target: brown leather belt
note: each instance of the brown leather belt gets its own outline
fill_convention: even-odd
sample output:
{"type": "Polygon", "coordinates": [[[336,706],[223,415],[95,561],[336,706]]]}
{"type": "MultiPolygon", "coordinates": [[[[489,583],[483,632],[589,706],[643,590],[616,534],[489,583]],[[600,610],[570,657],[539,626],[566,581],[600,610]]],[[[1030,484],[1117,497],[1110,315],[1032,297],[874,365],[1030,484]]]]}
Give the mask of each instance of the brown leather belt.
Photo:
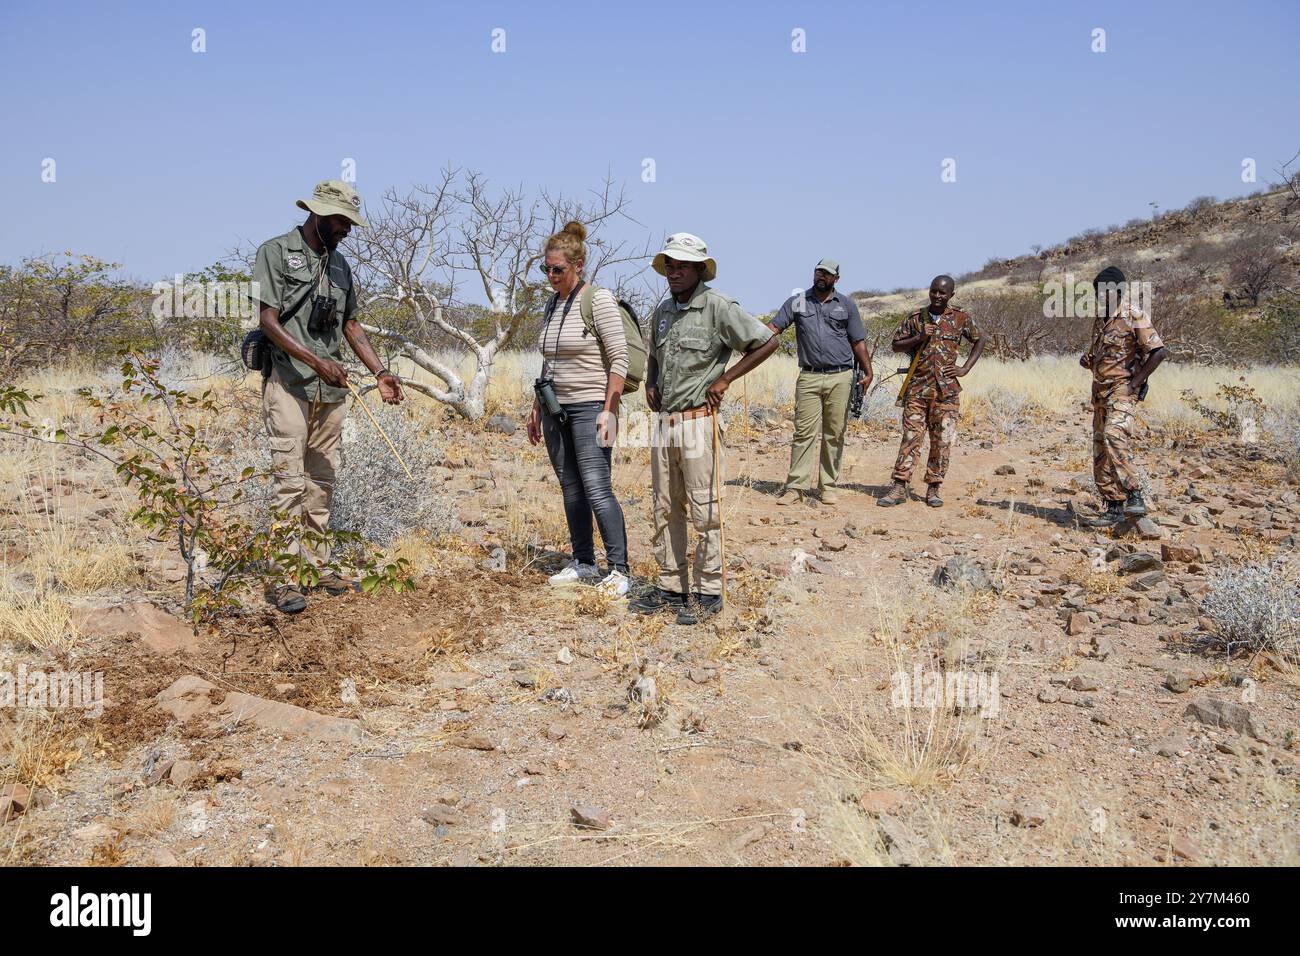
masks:
{"type": "Polygon", "coordinates": [[[667,423],[670,427],[682,421],[690,420],[709,416],[714,414],[714,410],[709,405],[704,405],[699,407],[682,411],[670,413],[665,413],[667,418],[667,423]]]}

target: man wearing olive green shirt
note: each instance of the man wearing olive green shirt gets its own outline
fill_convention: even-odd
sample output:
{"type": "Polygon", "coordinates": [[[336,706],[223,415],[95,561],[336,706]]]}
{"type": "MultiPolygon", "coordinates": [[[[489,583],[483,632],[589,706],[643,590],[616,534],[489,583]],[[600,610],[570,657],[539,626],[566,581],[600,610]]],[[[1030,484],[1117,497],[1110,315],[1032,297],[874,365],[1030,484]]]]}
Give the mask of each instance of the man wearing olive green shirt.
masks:
{"type": "Polygon", "coordinates": [[[645,383],[647,404],[659,416],[651,451],[654,524],[653,544],[660,571],[658,587],[628,605],[633,612],[649,614],[662,610],[676,611],[678,624],[697,624],[722,610],[721,502],[717,494],[718,469],[722,468],[721,449],[713,444],[713,417],[717,414],[729,385],[766,359],[775,349],[778,341],[769,329],[742,309],[736,301],[704,284],[715,277],[717,268],[703,240],[686,232],[669,236],[665,248],[653,259],[653,269],[666,277],[671,294],[652,314],[645,383]],[[693,564],[696,589],[691,591],[687,564],[688,516],[698,535],[693,564]],[[734,367],[726,369],[734,350],[745,353],[734,367]]]}
{"type": "MultiPolygon", "coordinates": [[[[260,328],[272,346],[271,369],[263,380],[262,399],[276,485],[271,509],[289,516],[317,535],[326,533],[346,411],[347,373],[342,364],[341,344],[343,340],[375,376],[382,400],[393,405],[404,399],[399,380],[383,367],[356,318],[357,298],[350,266],[336,248],[354,225],[367,226],[360,213],[361,199],[351,187],[337,180],[318,183],[311,200],[299,200],[296,205],[310,212],[304,224],[262,244],[257,251],[253,280],[260,306],[260,328]]],[[[307,598],[297,581],[275,589],[274,605],[286,614],[304,610],[307,598]]],[[[328,546],[295,541],[294,553],[303,553],[317,567],[330,561],[328,546]]],[[[334,573],[321,574],[317,587],[335,595],[347,592],[353,584],[334,573]]]]}

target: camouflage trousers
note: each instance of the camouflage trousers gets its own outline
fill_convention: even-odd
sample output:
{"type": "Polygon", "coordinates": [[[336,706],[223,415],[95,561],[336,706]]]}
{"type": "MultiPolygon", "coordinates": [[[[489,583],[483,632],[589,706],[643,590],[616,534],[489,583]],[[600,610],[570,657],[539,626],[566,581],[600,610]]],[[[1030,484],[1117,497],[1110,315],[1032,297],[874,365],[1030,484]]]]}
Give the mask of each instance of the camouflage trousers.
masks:
{"type": "Polygon", "coordinates": [[[925,484],[939,484],[943,481],[949,461],[951,445],[955,436],[959,409],[959,396],[940,397],[932,388],[911,391],[905,396],[902,423],[903,433],[899,452],[892,475],[893,481],[909,483],[925,434],[929,433],[929,451],[925,476],[925,484]]]}
{"type": "Polygon", "coordinates": [[[1129,389],[1125,387],[1106,392],[1093,391],[1093,457],[1094,479],[1099,494],[1107,501],[1121,501],[1127,497],[1128,492],[1141,490],[1141,479],[1133,457],[1132,439],[1135,403],[1129,389]]]}

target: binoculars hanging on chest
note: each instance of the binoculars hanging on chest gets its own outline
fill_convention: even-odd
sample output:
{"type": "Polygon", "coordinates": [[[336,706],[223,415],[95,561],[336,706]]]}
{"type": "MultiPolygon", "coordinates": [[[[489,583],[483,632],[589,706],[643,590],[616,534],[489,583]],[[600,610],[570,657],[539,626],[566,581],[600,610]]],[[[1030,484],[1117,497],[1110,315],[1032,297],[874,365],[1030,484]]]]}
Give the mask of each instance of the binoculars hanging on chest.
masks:
{"type": "Polygon", "coordinates": [[[308,331],[311,335],[321,336],[335,327],[337,315],[337,305],[332,296],[316,294],[312,302],[312,306],[307,325],[308,331]]]}

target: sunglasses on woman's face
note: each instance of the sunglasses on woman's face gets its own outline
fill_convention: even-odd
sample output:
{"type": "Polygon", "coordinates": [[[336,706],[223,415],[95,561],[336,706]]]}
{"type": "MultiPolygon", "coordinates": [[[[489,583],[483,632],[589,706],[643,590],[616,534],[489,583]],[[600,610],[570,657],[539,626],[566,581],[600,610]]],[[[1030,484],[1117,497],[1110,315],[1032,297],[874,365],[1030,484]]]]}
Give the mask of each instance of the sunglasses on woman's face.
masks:
{"type": "Polygon", "coordinates": [[[561,275],[567,270],[567,266],[560,265],[550,266],[544,263],[538,266],[545,275],[561,275]]]}

